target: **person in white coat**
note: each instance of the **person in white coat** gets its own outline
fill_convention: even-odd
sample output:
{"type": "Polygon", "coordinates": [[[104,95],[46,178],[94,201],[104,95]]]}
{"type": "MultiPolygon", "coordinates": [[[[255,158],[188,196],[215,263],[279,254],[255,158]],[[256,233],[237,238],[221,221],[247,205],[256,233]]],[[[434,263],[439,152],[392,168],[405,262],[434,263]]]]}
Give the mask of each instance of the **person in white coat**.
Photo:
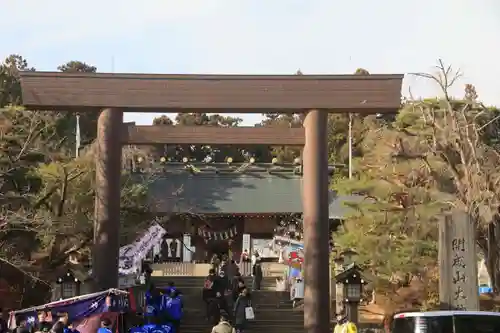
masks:
{"type": "Polygon", "coordinates": [[[256,250],[255,250],[251,257],[251,263],[252,267],[255,265],[260,256],[258,251],[256,250]]]}

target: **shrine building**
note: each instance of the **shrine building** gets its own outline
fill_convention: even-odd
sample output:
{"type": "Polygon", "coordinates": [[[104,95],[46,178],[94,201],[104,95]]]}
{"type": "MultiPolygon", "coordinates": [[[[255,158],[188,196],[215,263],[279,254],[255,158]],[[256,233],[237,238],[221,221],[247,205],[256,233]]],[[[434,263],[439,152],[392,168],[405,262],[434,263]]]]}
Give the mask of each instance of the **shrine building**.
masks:
{"type": "MultiPolygon", "coordinates": [[[[302,175],[300,162],[294,164],[260,163],[231,164],[225,163],[207,164],[167,163],[152,171],[155,175],[149,187],[152,213],[160,219],[162,226],[166,229],[169,242],[176,242],[169,261],[193,262],[201,263],[209,261],[214,254],[232,254],[232,258],[238,261],[242,252],[246,250],[251,254],[256,248],[264,259],[273,260],[262,251],[266,244],[271,243],[276,233],[277,229],[292,225],[291,220],[302,223],[302,175]]],[[[358,196],[337,196],[334,191],[330,191],[329,200],[329,209],[330,231],[334,230],[342,218],[349,214],[349,208],[344,203],[360,201],[358,196]]],[[[334,173],[333,165],[330,169],[330,174],[334,173]]]]}

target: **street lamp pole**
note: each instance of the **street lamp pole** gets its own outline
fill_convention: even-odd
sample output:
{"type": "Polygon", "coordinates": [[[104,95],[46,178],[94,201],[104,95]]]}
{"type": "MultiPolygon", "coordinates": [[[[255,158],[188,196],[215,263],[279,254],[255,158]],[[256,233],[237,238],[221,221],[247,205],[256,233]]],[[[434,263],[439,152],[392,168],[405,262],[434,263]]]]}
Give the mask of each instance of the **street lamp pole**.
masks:
{"type": "Polygon", "coordinates": [[[353,170],[352,165],[352,122],[353,118],[351,113],[349,113],[348,130],[348,150],[349,158],[348,156],[349,162],[348,160],[349,175],[349,179],[352,179],[352,174],[353,170]]]}

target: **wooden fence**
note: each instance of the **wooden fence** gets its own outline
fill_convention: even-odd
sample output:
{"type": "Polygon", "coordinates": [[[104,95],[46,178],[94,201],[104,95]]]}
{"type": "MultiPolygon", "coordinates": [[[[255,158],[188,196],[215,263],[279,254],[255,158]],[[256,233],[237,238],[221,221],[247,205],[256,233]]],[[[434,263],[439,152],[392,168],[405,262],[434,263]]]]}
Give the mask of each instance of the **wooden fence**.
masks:
{"type": "MultiPolygon", "coordinates": [[[[211,266],[210,264],[198,263],[172,262],[166,262],[168,263],[152,264],[153,276],[206,276],[211,266]]],[[[276,263],[262,263],[263,275],[269,277],[283,276],[287,265],[276,263]]],[[[251,262],[243,262],[238,265],[242,276],[252,276],[252,267],[251,262]]]]}

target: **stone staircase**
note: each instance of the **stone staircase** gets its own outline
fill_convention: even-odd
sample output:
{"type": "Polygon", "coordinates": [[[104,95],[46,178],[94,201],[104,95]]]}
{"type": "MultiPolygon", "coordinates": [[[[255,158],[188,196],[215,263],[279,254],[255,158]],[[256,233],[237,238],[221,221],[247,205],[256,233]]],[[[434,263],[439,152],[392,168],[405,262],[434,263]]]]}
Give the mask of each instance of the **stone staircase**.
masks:
{"type": "MultiPolygon", "coordinates": [[[[301,333],[304,331],[303,326],[303,313],[301,310],[293,309],[288,292],[275,292],[275,277],[264,277],[262,285],[262,290],[252,292],[252,302],[255,312],[256,319],[249,322],[246,332],[265,333],[301,333]]],[[[182,291],[185,305],[185,313],[181,329],[182,333],[210,333],[211,327],[205,318],[205,304],[202,300],[202,290],[204,279],[203,277],[171,277],[153,277],[153,281],[157,287],[161,287],[166,286],[169,281],[173,281],[178,289],[182,291]]],[[[251,286],[251,278],[246,279],[246,286],[251,286]]]]}

